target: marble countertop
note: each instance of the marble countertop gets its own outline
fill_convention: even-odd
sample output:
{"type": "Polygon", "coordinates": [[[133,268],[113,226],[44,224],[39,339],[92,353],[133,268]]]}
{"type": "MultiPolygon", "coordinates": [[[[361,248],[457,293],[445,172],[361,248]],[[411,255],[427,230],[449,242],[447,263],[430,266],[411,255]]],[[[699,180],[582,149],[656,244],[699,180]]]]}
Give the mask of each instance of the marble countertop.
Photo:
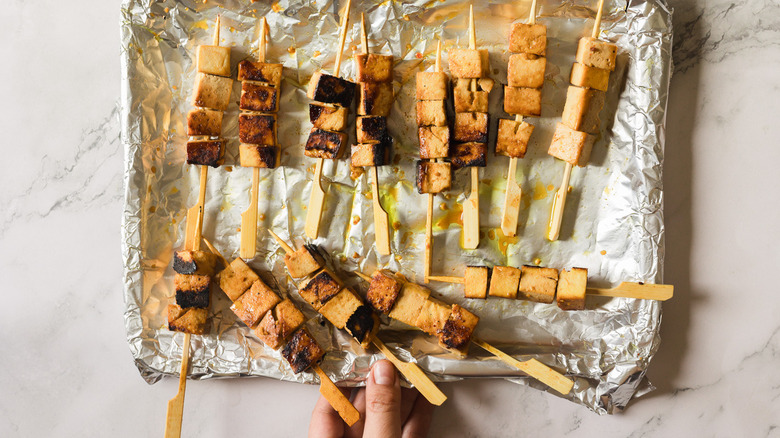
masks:
{"type": "MultiPolygon", "coordinates": [[[[780,294],[770,278],[780,265],[780,197],[773,191],[780,186],[780,153],[775,128],[780,107],[780,5],[775,1],[674,1],[675,67],[669,102],[665,172],[666,282],[676,285],[675,298],[664,304],[663,342],[647,373],[658,390],[632,402],[624,413],[603,417],[562,399],[501,380],[481,380],[440,385],[450,400],[435,412],[431,436],[751,436],[780,436],[780,318],[780,294]]],[[[0,22],[5,24],[5,42],[0,45],[0,59],[8,60],[0,70],[2,148],[12,154],[0,173],[0,269],[6,285],[6,300],[0,308],[0,353],[4,365],[0,380],[0,436],[159,436],[163,434],[167,400],[175,394],[177,381],[169,378],[149,387],[139,376],[126,343],[123,317],[120,224],[123,195],[122,161],[117,102],[120,89],[118,3],[90,0],[80,9],[66,2],[25,2],[16,0],[0,7],[0,22]]],[[[189,382],[184,421],[184,436],[304,436],[318,388],[260,378],[189,382]]]]}

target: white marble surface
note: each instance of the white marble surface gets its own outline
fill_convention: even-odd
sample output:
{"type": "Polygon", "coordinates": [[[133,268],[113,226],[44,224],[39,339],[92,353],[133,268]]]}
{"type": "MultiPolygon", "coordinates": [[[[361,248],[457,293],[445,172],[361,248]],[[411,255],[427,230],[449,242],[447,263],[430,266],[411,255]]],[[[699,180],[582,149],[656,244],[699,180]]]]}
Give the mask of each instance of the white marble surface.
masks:
{"type": "MultiPolygon", "coordinates": [[[[663,343],[648,372],[658,390],[631,403],[624,413],[603,418],[567,401],[503,381],[475,381],[440,385],[451,399],[435,413],[432,436],[719,436],[780,437],[780,295],[773,278],[780,264],[780,222],[777,119],[780,109],[780,5],[775,1],[675,1],[675,68],[669,105],[665,175],[667,240],[666,281],[676,285],[676,297],[664,305],[663,343]]],[[[161,436],[167,402],[177,389],[173,378],[149,386],[138,376],[126,343],[122,314],[120,231],[122,203],[122,159],[117,112],[119,78],[118,3],[93,0],[78,3],[9,0],[0,9],[0,22],[4,23],[0,75],[0,132],[4,132],[0,200],[0,265],[5,291],[0,313],[0,436],[161,436]]],[[[259,378],[189,382],[184,425],[185,436],[304,436],[317,388],[259,378]]]]}

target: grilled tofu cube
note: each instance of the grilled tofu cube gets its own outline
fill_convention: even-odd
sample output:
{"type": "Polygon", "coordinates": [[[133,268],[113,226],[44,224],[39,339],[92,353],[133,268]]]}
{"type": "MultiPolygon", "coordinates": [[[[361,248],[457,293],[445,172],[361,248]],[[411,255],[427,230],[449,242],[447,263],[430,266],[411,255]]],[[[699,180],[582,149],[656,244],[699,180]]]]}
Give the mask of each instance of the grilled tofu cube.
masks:
{"type": "Polygon", "coordinates": [[[197,72],[226,77],[231,77],[230,60],[230,47],[206,45],[199,45],[197,52],[197,72]]]}
{"type": "Polygon", "coordinates": [[[351,145],[351,166],[356,167],[364,167],[381,166],[385,164],[385,146],[381,143],[360,143],[351,145]]]}
{"type": "Polygon", "coordinates": [[[279,105],[279,89],[271,86],[246,81],[242,83],[242,90],[240,98],[239,108],[245,110],[263,112],[274,112],[278,111],[279,105]]]}
{"type": "Polygon", "coordinates": [[[438,300],[429,297],[423,305],[414,325],[423,331],[431,335],[437,335],[439,331],[443,328],[451,313],[451,309],[450,306],[438,300]]]}
{"type": "Polygon", "coordinates": [[[455,142],[477,142],[486,143],[488,139],[488,113],[470,113],[456,113],[453,136],[455,142]]]}
{"type": "Polygon", "coordinates": [[[418,72],[416,75],[416,100],[446,100],[448,97],[448,91],[449,79],[446,73],[442,72],[418,72]]]}
{"type": "Polygon", "coordinates": [[[577,87],[572,85],[568,87],[566,102],[564,108],[561,122],[571,129],[592,134],[598,133],[600,125],[600,121],[599,114],[605,102],[605,92],[593,89],[577,87]]]}
{"type": "Polygon", "coordinates": [[[483,113],[487,113],[488,109],[488,92],[482,91],[471,91],[467,89],[455,88],[453,92],[454,98],[454,105],[456,113],[468,113],[472,112],[483,113]]]}
{"type": "Polygon", "coordinates": [[[305,328],[301,328],[296,331],[288,342],[287,342],[282,350],[282,355],[289,363],[293,371],[297,374],[305,370],[319,361],[324,356],[325,352],[308,332],[305,328]]]}
{"type": "Polygon", "coordinates": [[[505,112],[512,114],[518,114],[523,116],[536,117],[541,116],[541,89],[535,88],[525,88],[505,86],[504,107],[505,112]]]}
{"type": "Polygon", "coordinates": [[[423,126],[418,128],[419,146],[420,157],[424,159],[428,159],[445,158],[449,156],[449,144],[450,142],[449,127],[445,126],[423,126]]]}
{"type": "Polygon", "coordinates": [[[554,299],[558,280],[558,270],[553,268],[547,268],[531,266],[522,266],[522,275],[518,287],[518,298],[544,303],[552,303],[554,299]]]}
{"type": "Polygon", "coordinates": [[[466,355],[474,331],[479,321],[479,317],[457,304],[453,304],[451,308],[450,314],[442,329],[438,332],[438,336],[440,345],[448,349],[456,351],[461,354],[466,355]]]}
{"type": "Polygon", "coordinates": [[[191,111],[188,113],[187,120],[188,130],[187,135],[192,136],[210,136],[215,137],[220,135],[222,126],[223,112],[212,110],[199,108],[191,111]]]}
{"type": "Polygon", "coordinates": [[[450,72],[454,78],[480,78],[487,75],[489,71],[488,49],[483,49],[479,50],[475,49],[451,49],[448,53],[448,64],[450,72]]]}
{"type": "Polygon", "coordinates": [[[276,114],[251,114],[243,113],[239,115],[239,138],[242,143],[269,146],[276,146],[276,114]]]}
{"type": "Polygon", "coordinates": [[[562,123],[558,123],[552,140],[547,153],[552,156],[575,165],[582,167],[586,166],[591,152],[595,137],[588,135],[587,133],[573,130],[562,123]]]}
{"type": "Polygon", "coordinates": [[[281,83],[283,72],[283,65],[281,64],[254,62],[248,60],[244,60],[238,63],[238,80],[243,81],[250,81],[261,82],[279,88],[281,83]]]}
{"type": "Polygon", "coordinates": [[[417,187],[419,193],[438,193],[450,189],[452,179],[451,168],[451,164],[447,162],[435,162],[418,160],[417,162],[416,177],[417,187]]]}
{"type": "Polygon", "coordinates": [[[387,135],[387,121],[386,117],[380,116],[358,116],[356,119],[356,135],[358,143],[375,143],[383,141],[387,135]]]}
{"type": "Polygon", "coordinates": [[[513,23],[509,38],[509,52],[516,52],[533,54],[542,56],[545,55],[547,40],[547,30],[545,25],[539,24],[513,23]]]}
{"type": "Polygon", "coordinates": [[[456,170],[466,167],[486,167],[487,145],[486,143],[474,142],[469,142],[465,143],[458,143],[452,146],[452,157],[451,161],[452,167],[456,170]]]}
{"type": "Polygon", "coordinates": [[[260,280],[256,280],[252,285],[250,289],[240,296],[232,305],[231,309],[245,324],[251,328],[255,326],[265,315],[270,310],[281,301],[280,297],[269,288],[260,280]]]}
{"type": "Polygon", "coordinates": [[[602,91],[607,91],[608,87],[610,70],[608,70],[591,67],[578,63],[574,63],[572,69],[570,80],[571,84],[577,86],[587,88],[591,88],[602,91]]]}
{"type": "Polygon", "coordinates": [[[291,277],[296,278],[301,278],[305,277],[321,268],[324,264],[324,260],[315,247],[310,245],[306,245],[292,253],[286,254],[284,259],[287,270],[291,277]]]}
{"type": "Polygon", "coordinates": [[[256,335],[264,344],[273,349],[276,350],[282,347],[286,339],[292,335],[305,321],[305,316],[295,305],[291,300],[285,299],[265,315],[254,331],[256,335]]]}
{"type": "Polygon", "coordinates": [[[546,58],[531,54],[524,53],[510,55],[507,73],[508,82],[509,86],[515,87],[540,88],[544,85],[544,77],[546,66],[546,58]]]}
{"type": "Polygon", "coordinates": [[[243,294],[251,288],[252,284],[260,279],[258,275],[240,258],[236,258],[230,265],[220,272],[217,276],[220,287],[233,303],[243,294]]]}
{"type": "Polygon", "coordinates": [[[276,167],[279,153],[279,148],[272,146],[259,145],[239,143],[240,163],[241,167],[248,167],[267,168],[271,169],[276,167]]]}
{"type": "Polygon", "coordinates": [[[585,310],[585,300],[587,281],[587,269],[574,267],[569,271],[564,269],[560,271],[560,275],[557,286],[557,303],[559,307],[564,310],[585,310]]]}
{"type": "Polygon", "coordinates": [[[218,167],[224,163],[224,159],[226,148],[226,140],[222,139],[216,140],[193,140],[187,142],[187,164],[204,165],[214,167],[218,167]]]}
{"type": "Polygon", "coordinates": [[[617,47],[615,44],[589,37],[584,37],[579,40],[576,58],[577,62],[587,66],[612,71],[615,69],[617,47]]]}
{"type": "Polygon", "coordinates": [[[355,54],[355,61],[357,73],[356,76],[356,81],[361,83],[366,82],[387,82],[392,81],[393,73],[393,55],[365,54],[355,54]]]}
{"type": "Polygon", "coordinates": [[[490,93],[495,83],[494,79],[484,77],[477,79],[466,79],[462,78],[454,80],[454,90],[463,90],[468,91],[472,90],[472,86],[475,80],[477,85],[476,90],[483,92],[490,93]]]}
{"type": "Polygon", "coordinates": [[[346,148],[346,144],[348,140],[347,133],[327,131],[316,128],[312,128],[304,150],[305,155],[309,157],[316,158],[336,159],[340,158],[343,152],[346,148]]]}
{"type": "Polygon", "coordinates": [[[350,317],[347,322],[345,328],[350,335],[361,344],[362,348],[367,348],[380,326],[380,321],[377,315],[366,305],[360,305],[350,317]]]}
{"type": "Polygon", "coordinates": [[[382,313],[388,314],[393,307],[401,291],[403,284],[392,272],[385,270],[376,270],[372,276],[370,284],[366,295],[366,299],[373,308],[382,313]]]}
{"type": "Polygon", "coordinates": [[[344,131],[347,125],[347,121],[349,113],[347,108],[316,103],[311,103],[309,106],[309,111],[310,121],[316,129],[317,128],[328,131],[344,131]]]}
{"type": "Polygon", "coordinates": [[[355,293],[348,289],[342,289],[341,291],[321,307],[318,311],[321,314],[338,329],[344,329],[348,320],[357,309],[363,305],[362,300],[357,297],[355,293]]]}
{"type": "Polygon", "coordinates": [[[431,100],[429,101],[418,101],[416,104],[416,120],[418,126],[447,126],[447,119],[444,101],[436,100],[431,100]]]}
{"type": "Polygon", "coordinates": [[[197,73],[192,102],[193,106],[225,111],[230,103],[230,98],[233,80],[231,78],[201,73],[197,73]]]}
{"type": "Polygon", "coordinates": [[[206,333],[208,310],[207,308],[183,308],[175,304],[169,304],[167,308],[168,326],[169,330],[201,335],[206,333]]]}
{"type": "Polygon", "coordinates": [[[320,72],[316,72],[312,77],[308,86],[307,96],[311,99],[318,102],[338,105],[347,108],[349,108],[354,100],[356,84],[350,81],[320,72]]]}
{"type": "Polygon", "coordinates": [[[521,270],[513,267],[497,266],[493,268],[491,277],[488,295],[493,296],[515,299],[517,297],[518,285],[521,278],[521,270]]]}
{"type": "Polygon", "coordinates": [[[205,275],[186,275],[176,273],[174,279],[176,299],[176,303],[183,308],[197,307],[202,308],[208,308],[210,301],[210,288],[211,276],[205,275]]]}
{"type": "Polygon", "coordinates": [[[210,252],[200,251],[181,250],[174,253],[173,268],[176,273],[190,275],[192,274],[213,276],[216,263],[216,256],[210,252]]]}
{"type": "Polygon", "coordinates": [[[359,83],[360,94],[357,112],[360,115],[388,116],[393,103],[393,88],[392,83],[388,82],[374,83],[369,82],[359,83]]]}
{"type": "Polygon", "coordinates": [[[515,120],[504,119],[500,119],[499,122],[495,153],[501,155],[517,158],[523,158],[527,150],[527,146],[534,128],[534,126],[526,122],[519,122],[515,120]]]}
{"type": "Polygon", "coordinates": [[[407,282],[403,284],[397,300],[388,315],[390,318],[395,319],[411,326],[415,326],[415,323],[430,295],[430,290],[416,284],[407,282]]]}
{"type": "Polygon", "coordinates": [[[487,295],[490,278],[490,268],[483,266],[467,266],[464,274],[465,294],[465,298],[479,298],[484,299],[487,295]]]}
{"type": "Polygon", "coordinates": [[[313,308],[318,311],[330,300],[336,296],[342,289],[342,285],[330,271],[326,269],[321,270],[318,274],[301,285],[298,291],[302,298],[312,305],[313,308]]]}

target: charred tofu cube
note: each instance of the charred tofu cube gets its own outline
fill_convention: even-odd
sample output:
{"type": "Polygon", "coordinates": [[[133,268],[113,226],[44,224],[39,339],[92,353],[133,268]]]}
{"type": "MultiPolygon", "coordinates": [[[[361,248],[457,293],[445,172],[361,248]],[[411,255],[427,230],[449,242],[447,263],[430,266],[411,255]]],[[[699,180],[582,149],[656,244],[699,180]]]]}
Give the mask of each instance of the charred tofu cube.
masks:
{"type": "Polygon", "coordinates": [[[297,374],[305,370],[319,361],[324,356],[325,352],[308,332],[305,328],[299,328],[293,335],[291,339],[287,342],[282,350],[282,355],[289,363],[293,371],[297,374]]]}
{"type": "Polygon", "coordinates": [[[222,126],[223,114],[224,112],[206,109],[196,109],[189,112],[187,118],[188,132],[186,133],[190,136],[209,136],[216,137],[220,135],[222,126]]]}
{"type": "Polygon", "coordinates": [[[479,298],[484,299],[487,295],[490,278],[490,268],[483,266],[467,266],[465,272],[464,278],[465,290],[465,298],[479,298]]]}
{"type": "Polygon", "coordinates": [[[193,106],[225,111],[230,103],[230,97],[232,89],[232,78],[219,76],[202,73],[198,73],[196,77],[194,92],[192,102],[193,106]]]}
{"type": "Polygon", "coordinates": [[[564,269],[560,271],[560,275],[557,286],[557,303],[559,307],[564,310],[585,310],[585,300],[587,281],[587,269],[574,267],[569,271],[564,269]]]}
{"type": "Polygon", "coordinates": [[[517,296],[518,286],[521,276],[521,270],[513,267],[497,266],[493,268],[490,283],[488,295],[492,296],[515,299],[517,296]]]}
{"type": "Polygon", "coordinates": [[[448,64],[450,72],[455,78],[480,78],[488,74],[489,68],[488,51],[485,49],[480,50],[474,49],[451,49],[448,53],[448,64]]]}
{"type": "Polygon", "coordinates": [[[305,316],[295,305],[291,300],[285,299],[270,311],[266,313],[254,331],[256,335],[264,344],[273,349],[276,350],[282,347],[287,338],[291,336],[305,321],[305,316]]]}
{"type": "Polygon", "coordinates": [[[488,139],[488,113],[456,113],[453,136],[455,142],[477,142],[486,143],[488,139]]]}
{"type": "Polygon", "coordinates": [[[467,167],[486,167],[487,144],[478,142],[468,142],[466,143],[458,143],[452,146],[452,158],[451,160],[452,166],[455,170],[467,167]]]}
{"type": "Polygon", "coordinates": [[[418,191],[420,194],[427,193],[440,193],[446,190],[450,189],[452,179],[451,164],[447,162],[436,162],[417,160],[416,178],[418,191]]]}
{"type": "Polygon", "coordinates": [[[323,269],[315,276],[304,283],[299,288],[299,293],[304,300],[311,304],[314,309],[318,311],[330,300],[336,296],[342,289],[342,285],[330,271],[323,269]]]}
{"type": "Polygon", "coordinates": [[[518,298],[543,303],[552,303],[555,297],[558,278],[558,269],[529,266],[522,266],[522,277],[518,286],[518,298]]]}
{"type": "Polygon", "coordinates": [[[523,158],[527,150],[527,146],[534,128],[534,126],[526,122],[519,122],[515,120],[504,119],[500,119],[499,122],[495,153],[498,155],[502,155],[515,158],[523,158]]]}
{"type": "Polygon", "coordinates": [[[309,83],[308,88],[307,96],[311,99],[318,102],[338,105],[347,108],[349,108],[354,100],[356,84],[347,80],[320,72],[316,72],[312,77],[309,83]]]}
{"type": "Polygon", "coordinates": [[[349,113],[347,108],[322,104],[316,103],[311,103],[309,106],[309,111],[310,121],[316,129],[317,128],[328,131],[344,131],[347,125],[347,120],[349,113]]]}
{"type": "Polygon", "coordinates": [[[480,318],[457,304],[453,304],[448,318],[443,327],[439,330],[438,335],[440,345],[450,350],[454,350],[463,355],[467,354],[469,343],[480,318]]]}
{"type": "Polygon", "coordinates": [[[197,52],[197,72],[202,73],[226,77],[231,77],[230,60],[230,47],[206,45],[199,45],[197,52]]]}
{"type": "Polygon", "coordinates": [[[239,138],[242,143],[269,146],[276,146],[276,114],[251,114],[243,113],[239,115],[239,138]]]}
{"type": "Polygon", "coordinates": [[[216,256],[210,252],[200,251],[181,250],[174,253],[173,269],[177,273],[190,275],[192,274],[213,276],[216,263],[216,256]]]}
{"type": "Polygon", "coordinates": [[[578,63],[574,63],[572,69],[570,80],[571,84],[579,87],[590,88],[602,91],[607,91],[608,87],[610,71],[593,67],[591,67],[578,63]]]}
{"type": "Polygon", "coordinates": [[[388,315],[390,318],[395,319],[411,326],[414,326],[423,307],[426,303],[431,293],[428,289],[413,283],[403,283],[402,288],[394,305],[388,315]]]}
{"type": "Polygon", "coordinates": [[[201,335],[206,333],[208,310],[207,308],[183,308],[174,304],[169,304],[167,308],[168,326],[169,330],[193,334],[201,335]]]}
{"type": "Polygon", "coordinates": [[[578,166],[584,167],[587,163],[595,138],[583,132],[573,130],[562,123],[558,123],[552,140],[548,150],[548,154],[554,157],[578,166]]]}
{"type": "Polygon", "coordinates": [[[358,143],[373,143],[382,142],[387,135],[387,119],[382,116],[360,116],[356,118],[356,133],[358,143]]]}
{"type": "Polygon", "coordinates": [[[488,92],[482,91],[471,91],[467,89],[459,88],[455,88],[453,92],[454,98],[454,105],[456,113],[469,113],[473,112],[480,113],[487,113],[488,109],[488,92]]]}
{"type": "Polygon", "coordinates": [[[222,139],[216,140],[193,140],[187,142],[187,163],[195,165],[204,165],[214,167],[218,167],[223,164],[226,147],[226,140],[222,139]]]}
{"type": "Polygon", "coordinates": [[[385,164],[385,146],[381,143],[360,143],[351,145],[351,166],[356,167],[368,167],[381,166],[385,164]]]}
{"type": "Polygon", "coordinates": [[[339,159],[346,148],[346,144],[348,140],[347,133],[327,131],[316,128],[312,128],[304,150],[305,155],[314,158],[339,159]]]}
{"type": "Polygon", "coordinates": [[[593,89],[577,87],[572,85],[568,89],[566,101],[563,112],[562,119],[562,123],[574,130],[594,134],[598,133],[600,125],[600,121],[599,114],[604,104],[605,98],[605,92],[593,89]]]}
{"type": "Polygon", "coordinates": [[[544,83],[544,77],[546,66],[546,58],[531,54],[523,53],[510,55],[507,73],[509,87],[541,88],[544,83]]]}
{"type": "Polygon", "coordinates": [[[514,23],[512,27],[509,38],[509,52],[529,53],[542,56],[545,55],[547,39],[546,25],[538,24],[514,23]]]}
{"type": "Polygon", "coordinates": [[[442,72],[418,72],[416,75],[416,100],[446,100],[448,96],[449,79],[446,73],[442,72]]]}
{"type": "Polygon", "coordinates": [[[220,287],[233,303],[243,294],[250,289],[253,283],[260,280],[258,275],[240,258],[236,258],[230,265],[220,272],[217,276],[220,287]]]}
{"type": "Polygon", "coordinates": [[[321,268],[324,264],[324,261],[322,257],[317,251],[315,247],[310,245],[305,245],[294,252],[286,255],[284,261],[290,276],[294,278],[301,278],[305,277],[321,268]]]}
{"type": "Polygon", "coordinates": [[[418,128],[420,158],[427,159],[445,158],[449,156],[449,148],[450,138],[449,127],[445,126],[423,126],[418,128]]]}
{"type": "Polygon", "coordinates": [[[243,81],[250,81],[261,82],[279,88],[281,83],[283,72],[283,65],[281,64],[254,62],[247,60],[243,60],[238,65],[238,80],[243,81]]]}
{"type": "Polygon", "coordinates": [[[447,126],[447,119],[444,101],[436,100],[431,100],[429,101],[418,101],[416,104],[416,120],[418,126],[447,126]]]}
{"type": "Polygon", "coordinates": [[[362,348],[367,348],[380,326],[380,321],[377,315],[366,305],[361,305],[350,317],[347,322],[345,328],[350,335],[361,344],[362,348]]]}
{"type": "Polygon", "coordinates": [[[541,89],[535,88],[525,88],[505,86],[504,109],[506,113],[532,117],[537,117],[541,115],[541,89]]]}
{"type": "Polygon", "coordinates": [[[276,167],[279,153],[279,149],[274,146],[267,146],[241,143],[239,146],[240,160],[240,165],[243,167],[248,167],[267,168],[271,169],[276,167]]]}
{"type": "Polygon", "coordinates": [[[589,37],[584,37],[579,40],[576,61],[589,67],[593,67],[610,71],[614,71],[615,67],[617,48],[615,44],[589,37]]]}
{"type": "Polygon", "coordinates": [[[392,80],[393,74],[393,55],[363,54],[355,54],[355,60],[357,73],[356,78],[356,82],[388,82],[392,80]]]}
{"type": "Polygon", "coordinates": [[[252,82],[242,82],[242,90],[240,98],[239,108],[247,111],[270,112],[274,112],[278,111],[279,100],[278,95],[279,89],[274,87],[252,82]]]}
{"type": "Polygon", "coordinates": [[[265,315],[270,310],[281,301],[278,295],[269,288],[260,280],[256,280],[252,285],[250,289],[240,296],[232,305],[231,309],[245,324],[251,328],[255,326],[265,315]]]}
{"type": "Polygon", "coordinates": [[[423,305],[414,325],[423,331],[431,335],[437,335],[439,331],[443,328],[451,313],[451,308],[446,304],[438,300],[429,297],[423,305]]]}
{"type": "Polygon", "coordinates": [[[361,115],[388,116],[393,102],[393,88],[392,83],[388,82],[376,83],[366,82],[360,84],[360,95],[357,113],[361,115]]]}
{"type": "Polygon", "coordinates": [[[370,284],[366,295],[366,299],[373,308],[382,313],[388,314],[393,307],[401,291],[403,284],[400,280],[396,278],[394,274],[389,271],[383,270],[378,270],[372,275],[370,284]]]}
{"type": "Polygon", "coordinates": [[[364,303],[357,297],[355,293],[348,289],[342,289],[341,291],[321,307],[318,311],[321,314],[338,329],[344,329],[348,320],[357,309],[364,303]]]}
{"type": "Polygon", "coordinates": [[[205,275],[186,275],[176,273],[174,279],[176,299],[176,303],[183,308],[197,307],[202,308],[208,308],[210,301],[210,288],[211,276],[205,275]]]}

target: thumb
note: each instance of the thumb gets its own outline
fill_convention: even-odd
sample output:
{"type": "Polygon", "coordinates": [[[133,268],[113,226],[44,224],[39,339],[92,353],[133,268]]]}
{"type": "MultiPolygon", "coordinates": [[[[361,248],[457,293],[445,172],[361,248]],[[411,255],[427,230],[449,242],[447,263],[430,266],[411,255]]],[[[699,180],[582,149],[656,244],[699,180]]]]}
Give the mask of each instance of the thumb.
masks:
{"type": "Polygon", "coordinates": [[[367,381],[366,394],[366,417],[363,438],[401,438],[400,404],[401,400],[400,381],[392,364],[385,359],[374,363],[367,381]]]}

